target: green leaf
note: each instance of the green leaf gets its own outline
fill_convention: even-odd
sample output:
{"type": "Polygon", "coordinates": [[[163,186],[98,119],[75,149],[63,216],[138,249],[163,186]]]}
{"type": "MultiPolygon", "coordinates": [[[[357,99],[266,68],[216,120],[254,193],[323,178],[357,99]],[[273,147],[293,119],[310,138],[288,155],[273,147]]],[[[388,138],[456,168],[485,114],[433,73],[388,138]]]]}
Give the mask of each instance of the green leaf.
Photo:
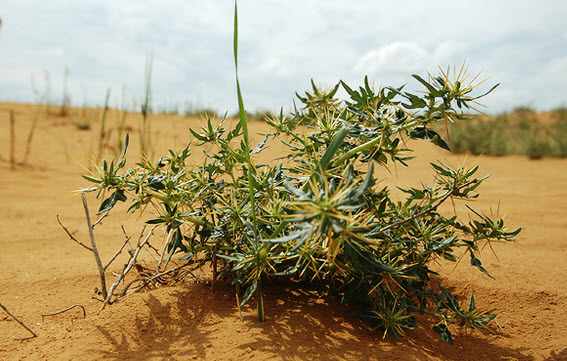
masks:
{"type": "Polygon", "coordinates": [[[452,311],[456,313],[462,313],[462,311],[460,305],[459,305],[457,297],[452,295],[451,293],[446,290],[443,286],[439,285],[439,287],[445,297],[446,302],[443,304],[446,306],[452,311]]]}
{"type": "Polygon", "coordinates": [[[246,258],[247,257],[243,254],[239,253],[235,253],[228,255],[220,254],[216,255],[220,258],[226,259],[227,260],[231,262],[241,262],[245,260],[246,258]]]}
{"type": "Polygon", "coordinates": [[[458,234],[454,234],[454,235],[441,241],[431,248],[432,252],[433,250],[434,252],[442,249],[454,242],[457,238],[458,234]]]}
{"type": "Polygon", "coordinates": [[[243,300],[240,305],[240,307],[243,307],[249,300],[256,291],[257,289],[258,283],[257,285],[257,280],[253,280],[246,290],[244,295],[243,300]]]}
{"type": "Polygon", "coordinates": [[[430,163],[430,164],[437,172],[439,174],[443,176],[452,177],[454,176],[454,172],[453,172],[441,163],[440,164],[442,165],[438,165],[434,163],[430,163]]]}
{"type": "Polygon", "coordinates": [[[122,202],[126,201],[127,198],[123,190],[119,189],[112,193],[110,197],[103,201],[98,211],[98,214],[100,214],[108,211],[112,209],[118,201],[122,201],[122,202]]]}
{"type": "Polygon", "coordinates": [[[116,170],[120,169],[121,168],[125,165],[126,161],[126,154],[129,143],[129,134],[127,131],[124,144],[124,148],[122,153],[118,164],[117,165],[116,170]]]}
{"type": "Polygon", "coordinates": [[[96,178],[85,175],[81,175],[81,177],[82,177],[88,181],[92,182],[93,183],[100,183],[101,181],[100,179],[96,179],[96,178]]]}
{"type": "Polygon", "coordinates": [[[474,295],[471,294],[471,299],[470,297],[468,308],[469,306],[469,312],[476,310],[475,300],[474,299],[474,295]]]}
{"type": "Polygon", "coordinates": [[[438,97],[442,96],[442,92],[435,88],[429,83],[419,76],[414,74],[413,77],[421,83],[429,90],[430,94],[436,97],[438,97]]]}
{"type": "Polygon", "coordinates": [[[250,154],[255,154],[260,152],[264,147],[266,143],[269,136],[269,134],[267,134],[259,144],[251,151],[250,150],[250,154]]]}
{"type": "Polygon", "coordinates": [[[415,139],[423,139],[428,140],[434,144],[446,150],[451,151],[447,143],[442,139],[438,133],[434,131],[423,126],[419,126],[409,132],[409,136],[415,139]]]}
{"type": "Polygon", "coordinates": [[[494,85],[490,90],[483,94],[474,98],[472,98],[472,100],[476,100],[487,95],[497,88],[500,84],[499,82],[498,84],[494,85]]]}
{"type": "Polygon", "coordinates": [[[193,130],[194,129],[189,128],[190,131],[193,136],[197,139],[203,142],[207,142],[207,138],[206,137],[199,134],[193,130]]]}
{"type": "Polygon", "coordinates": [[[433,331],[437,332],[439,334],[441,342],[446,342],[450,344],[451,345],[453,344],[453,340],[450,331],[445,324],[441,323],[440,324],[433,326],[433,331]]]}
{"type": "Polygon", "coordinates": [[[483,325],[490,322],[496,318],[498,314],[494,313],[490,315],[489,316],[477,318],[473,320],[471,320],[471,323],[476,327],[481,329],[485,329],[486,327],[483,325]]]}
{"type": "Polygon", "coordinates": [[[342,127],[337,133],[329,145],[322,157],[320,161],[321,169],[326,170],[331,160],[342,144],[344,139],[348,133],[348,127],[342,127]]]}
{"type": "Polygon", "coordinates": [[[352,197],[354,201],[358,201],[359,199],[364,193],[370,184],[373,178],[372,178],[374,167],[374,162],[370,162],[370,164],[369,169],[365,178],[362,184],[358,187],[356,191],[352,196],[352,197]]]}
{"type": "Polygon", "coordinates": [[[476,257],[472,251],[470,252],[471,256],[471,265],[476,267],[483,273],[493,279],[496,279],[491,275],[490,275],[486,269],[482,266],[482,262],[476,257]]]}
{"type": "Polygon", "coordinates": [[[144,223],[149,224],[158,224],[165,223],[166,221],[165,219],[161,218],[157,218],[155,219],[149,220],[144,223]]]}
{"type": "Polygon", "coordinates": [[[299,189],[295,187],[290,183],[286,180],[283,180],[282,184],[290,194],[297,198],[301,201],[309,200],[310,198],[308,194],[299,189]]]}
{"type": "Polygon", "coordinates": [[[340,83],[347,92],[353,99],[357,97],[358,95],[358,93],[350,88],[345,82],[341,80],[340,83]]]}

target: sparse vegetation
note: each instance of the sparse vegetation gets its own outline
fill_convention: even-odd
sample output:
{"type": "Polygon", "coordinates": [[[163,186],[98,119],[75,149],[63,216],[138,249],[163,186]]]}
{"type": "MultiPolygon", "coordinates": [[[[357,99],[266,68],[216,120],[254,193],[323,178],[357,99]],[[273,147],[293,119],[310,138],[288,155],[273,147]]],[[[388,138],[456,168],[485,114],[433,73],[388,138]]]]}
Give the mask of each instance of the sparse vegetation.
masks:
{"type": "Polygon", "coordinates": [[[64,117],[68,115],[69,113],[70,108],[71,104],[71,96],[68,90],[68,86],[69,68],[65,67],[64,75],[63,79],[62,96],[59,113],[59,116],[64,117]]]}
{"type": "Polygon", "coordinates": [[[98,149],[98,156],[103,158],[103,148],[107,142],[107,138],[109,138],[110,132],[106,128],[106,122],[107,116],[109,109],[109,102],[111,91],[112,90],[108,89],[106,94],[104,106],[102,114],[100,132],[99,130],[98,149]]]}
{"type": "Polygon", "coordinates": [[[183,114],[187,117],[205,117],[209,116],[212,117],[216,117],[218,116],[217,111],[209,107],[204,107],[190,102],[186,102],[185,105],[183,114]]]}
{"type": "Polygon", "coordinates": [[[232,129],[224,128],[224,120],[209,117],[205,126],[191,132],[197,143],[180,150],[173,150],[155,162],[146,159],[126,171],[126,148],[119,160],[99,164],[96,174],[83,175],[93,186],[83,190],[105,195],[98,212],[105,215],[119,202],[130,202],[130,212],[154,211],[155,216],[145,222],[165,229],[168,263],[177,254],[179,261],[198,268],[209,264],[213,270],[213,284],[218,279],[229,279],[236,287],[241,307],[256,299],[259,320],[264,321],[263,285],[273,279],[288,279],[299,287],[317,290],[321,296],[337,296],[346,304],[356,307],[356,314],[396,338],[416,325],[419,315],[429,315],[439,322],[433,327],[443,341],[452,342],[451,328],[455,326],[485,329],[497,314],[479,310],[471,294],[463,304],[460,298],[447,290],[431,268],[431,263],[443,260],[456,263],[464,253],[469,257],[471,266],[492,277],[479,258],[480,249],[495,242],[511,242],[521,229],[509,230],[503,220],[490,218],[467,205],[471,219],[463,222],[452,211],[443,211],[442,205],[454,199],[466,201],[478,197],[476,190],[486,177],[477,177],[478,167],[461,166],[455,169],[439,162],[431,165],[435,180],[418,188],[400,189],[407,197],[398,202],[388,187],[378,187],[379,177],[374,168],[396,164],[409,165],[411,158],[410,139],[424,139],[441,148],[449,149],[448,145],[433,128],[435,124],[450,120],[466,121],[470,103],[480,98],[473,93],[477,84],[467,81],[465,68],[452,78],[448,71],[428,80],[413,75],[425,88],[420,96],[391,86],[375,90],[366,77],[362,86],[354,89],[342,81],[328,91],[315,86],[299,98],[303,106],[290,115],[273,115],[267,122],[274,130],[253,145],[238,77],[238,19],[235,7],[234,38],[234,57],[240,122],[232,129]],[[281,163],[258,163],[252,155],[261,153],[270,142],[284,141],[288,148],[281,163]],[[197,147],[207,154],[202,164],[189,167],[188,156],[197,147]],[[340,86],[350,95],[346,101],[337,100],[333,95],[340,86]]]}
{"type": "Polygon", "coordinates": [[[518,107],[510,113],[505,113],[495,116],[489,116],[477,117],[468,122],[457,122],[450,125],[450,139],[449,143],[452,150],[456,152],[470,152],[474,154],[483,154],[499,156],[508,155],[524,155],[535,159],[545,157],[567,157],[567,118],[565,108],[560,107],[549,112],[546,117],[527,107],[518,107]]]}
{"type": "Polygon", "coordinates": [[[10,110],[10,129],[10,169],[13,170],[15,169],[15,114],[13,110],[10,110]]]}
{"type": "Polygon", "coordinates": [[[122,139],[124,138],[125,126],[126,119],[128,114],[125,99],[126,90],[123,87],[122,96],[122,103],[120,111],[119,123],[117,129],[117,141],[116,156],[120,150],[124,148],[124,145],[122,139]]]}
{"type": "Polygon", "coordinates": [[[148,156],[151,148],[151,123],[148,116],[152,113],[151,106],[151,82],[153,62],[153,54],[150,54],[146,60],[145,79],[145,90],[143,102],[141,106],[142,120],[142,124],[140,132],[141,150],[143,155],[148,156]]]}
{"type": "Polygon", "coordinates": [[[36,98],[37,102],[36,107],[30,128],[27,136],[25,152],[23,158],[23,164],[27,164],[31,153],[31,148],[41,108],[45,107],[46,114],[48,110],[48,104],[50,92],[50,77],[48,72],[44,73],[45,82],[45,86],[42,92],[39,88],[35,82],[32,74],[31,79],[32,90],[36,98]]]}

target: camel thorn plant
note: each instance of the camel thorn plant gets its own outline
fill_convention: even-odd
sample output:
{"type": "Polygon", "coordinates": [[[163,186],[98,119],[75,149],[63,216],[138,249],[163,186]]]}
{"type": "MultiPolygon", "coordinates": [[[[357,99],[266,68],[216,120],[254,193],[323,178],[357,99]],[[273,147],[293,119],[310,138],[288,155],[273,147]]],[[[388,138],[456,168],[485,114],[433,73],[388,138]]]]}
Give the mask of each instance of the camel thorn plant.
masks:
{"type": "MultiPolygon", "coordinates": [[[[201,266],[210,265],[216,270],[213,277],[228,280],[244,290],[239,307],[253,299],[257,301],[259,321],[264,319],[262,286],[271,279],[288,279],[298,287],[316,289],[321,296],[338,296],[344,304],[357,306],[356,314],[396,338],[415,326],[419,315],[429,315],[438,322],[433,328],[444,342],[452,342],[451,330],[456,326],[484,329],[497,315],[478,311],[473,295],[465,305],[441,284],[430,264],[443,259],[453,263],[459,260],[458,251],[468,255],[471,265],[490,277],[480,258],[480,248],[494,242],[511,242],[521,229],[510,230],[501,219],[492,219],[471,208],[471,221],[463,222],[455,214],[442,211],[442,205],[451,200],[471,200],[479,195],[475,192],[485,178],[477,176],[478,166],[453,168],[441,162],[431,164],[434,180],[417,188],[402,189],[405,199],[397,201],[388,187],[378,187],[381,170],[398,163],[409,167],[413,152],[408,147],[413,139],[424,139],[448,151],[449,146],[434,129],[435,124],[445,121],[466,121],[473,106],[481,96],[475,94],[476,84],[461,85],[466,76],[463,71],[453,80],[446,71],[437,76],[426,78],[413,75],[426,89],[416,94],[405,91],[403,87],[374,89],[365,77],[362,87],[354,88],[341,81],[329,90],[320,89],[313,82],[312,89],[297,97],[303,106],[288,115],[275,114],[266,122],[274,129],[257,144],[251,141],[238,75],[236,81],[240,120],[232,130],[224,126],[224,116],[219,122],[211,119],[199,130],[190,130],[196,142],[180,150],[172,150],[156,161],[147,160],[125,170],[125,152],[117,163],[104,161],[97,174],[83,176],[93,185],[83,191],[105,192],[99,212],[108,212],[119,202],[129,202],[129,212],[152,210],[155,215],[145,223],[164,227],[168,237],[167,246],[168,260],[178,254],[180,260],[201,266]],[[260,153],[271,143],[281,141],[288,146],[285,158],[278,163],[261,163],[253,160],[250,155],[260,153]],[[189,167],[189,157],[196,148],[206,152],[201,164],[189,167]],[[340,86],[349,94],[345,101],[334,97],[340,86]]],[[[235,71],[238,67],[237,12],[235,7],[234,38],[235,71]]]]}

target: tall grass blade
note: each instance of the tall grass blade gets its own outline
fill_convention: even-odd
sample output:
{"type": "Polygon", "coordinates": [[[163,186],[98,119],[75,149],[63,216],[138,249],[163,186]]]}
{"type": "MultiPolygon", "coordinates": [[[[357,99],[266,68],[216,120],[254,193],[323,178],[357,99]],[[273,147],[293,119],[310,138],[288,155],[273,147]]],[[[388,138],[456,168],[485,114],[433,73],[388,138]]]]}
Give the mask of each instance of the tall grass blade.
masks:
{"type": "Polygon", "coordinates": [[[10,110],[10,166],[11,170],[15,170],[15,115],[14,110],[10,110]]]}
{"type": "Polygon", "coordinates": [[[36,110],[32,122],[27,138],[25,151],[22,163],[27,164],[29,157],[31,153],[31,146],[36,127],[37,127],[38,117],[38,110],[36,110]]]}
{"type": "Polygon", "coordinates": [[[101,123],[101,127],[99,132],[98,157],[102,157],[102,152],[104,147],[106,135],[106,131],[105,128],[107,115],[109,108],[109,100],[111,91],[110,88],[107,91],[105,99],[104,107],[102,115],[101,123]]]}
{"type": "Polygon", "coordinates": [[[145,78],[145,90],[144,101],[141,108],[142,112],[143,119],[141,135],[141,150],[143,155],[147,155],[150,150],[151,133],[149,117],[151,98],[151,81],[153,62],[153,51],[148,57],[146,61],[145,78]]]}
{"type": "MultiPolygon", "coordinates": [[[[247,177],[248,175],[248,187],[251,210],[251,214],[254,236],[254,242],[256,249],[256,254],[258,255],[259,248],[261,247],[257,231],[257,224],[256,209],[253,185],[255,182],[253,173],[255,172],[255,168],[251,161],[250,154],[250,149],[248,127],[247,118],[242,96],[240,86],[238,75],[238,20],[237,1],[235,0],[234,25],[234,39],[233,37],[235,70],[236,78],[237,94],[239,109],[240,125],[243,131],[245,152],[246,159],[248,166],[247,177]]],[[[263,301],[261,291],[261,286],[260,279],[258,279],[257,295],[258,309],[258,318],[260,322],[264,322],[264,314],[263,301]]],[[[257,263],[260,264],[261,260],[257,259],[257,263]]]]}

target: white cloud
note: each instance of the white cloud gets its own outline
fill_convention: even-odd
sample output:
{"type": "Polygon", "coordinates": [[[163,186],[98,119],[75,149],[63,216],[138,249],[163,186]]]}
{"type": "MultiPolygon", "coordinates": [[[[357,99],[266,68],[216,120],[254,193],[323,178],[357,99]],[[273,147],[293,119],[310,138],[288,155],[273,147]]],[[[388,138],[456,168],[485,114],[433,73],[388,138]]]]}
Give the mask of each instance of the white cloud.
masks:
{"type": "Polygon", "coordinates": [[[455,62],[454,58],[460,56],[461,54],[466,52],[466,47],[461,43],[457,43],[449,41],[441,43],[437,45],[433,54],[434,60],[436,60],[439,65],[443,65],[444,63],[451,62],[455,62]]]}
{"type": "MultiPolygon", "coordinates": [[[[339,77],[355,87],[363,75],[394,86],[409,81],[411,74],[437,73],[437,66],[460,65],[466,58],[473,74],[478,67],[503,85],[486,99],[498,98],[496,111],[515,106],[518,98],[497,96],[520,89],[528,89],[535,103],[554,101],[565,89],[564,47],[567,36],[562,15],[567,8],[565,0],[549,0],[545,6],[535,6],[527,0],[478,0],[473,3],[438,0],[435,11],[430,11],[431,4],[417,0],[383,3],[370,0],[361,0],[354,5],[340,0],[317,2],[290,0],[283,2],[248,0],[239,2],[240,79],[248,105],[262,107],[286,106],[295,91],[302,92],[311,78],[325,86],[333,85],[339,77]]],[[[27,0],[6,0],[2,5],[3,28],[0,32],[0,45],[5,56],[0,59],[4,82],[0,82],[0,99],[34,100],[29,83],[29,73],[40,74],[43,69],[54,75],[53,86],[57,87],[65,66],[70,69],[69,87],[83,89],[73,99],[80,99],[83,92],[100,104],[108,87],[112,87],[112,97],[119,96],[122,85],[126,86],[133,97],[143,95],[145,58],[152,49],[155,55],[153,81],[156,102],[195,101],[213,105],[220,110],[236,110],[234,91],[234,67],[232,55],[232,26],[234,2],[229,0],[203,1],[168,0],[163,4],[136,1],[86,0],[80,2],[27,0]]]]}
{"type": "Polygon", "coordinates": [[[464,61],[459,55],[465,52],[465,47],[456,43],[447,41],[438,44],[431,53],[421,46],[408,42],[394,42],[375,50],[370,51],[363,55],[354,66],[353,69],[356,73],[379,75],[390,74],[394,75],[401,74],[422,73],[426,70],[435,70],[437,66],[458,65],[464,61]]]}
{"type": "Polygon", "coordinates": [[[401,73],[414,72],[423,69],[424,64],[430,56],[423,48],[413,44],[405,42],[394,42],[379,49],[373,50],[361,57],[354,67],[355,72],[366,74],[387,73],[401,73]]]}
{"type": "Polygon", "coordinates": [[[292,70],[285,60],[277,58],[271,58],[261,64],[259,68],[261,72],[278,76],[282,77],[292,75],[292,70]]]}

